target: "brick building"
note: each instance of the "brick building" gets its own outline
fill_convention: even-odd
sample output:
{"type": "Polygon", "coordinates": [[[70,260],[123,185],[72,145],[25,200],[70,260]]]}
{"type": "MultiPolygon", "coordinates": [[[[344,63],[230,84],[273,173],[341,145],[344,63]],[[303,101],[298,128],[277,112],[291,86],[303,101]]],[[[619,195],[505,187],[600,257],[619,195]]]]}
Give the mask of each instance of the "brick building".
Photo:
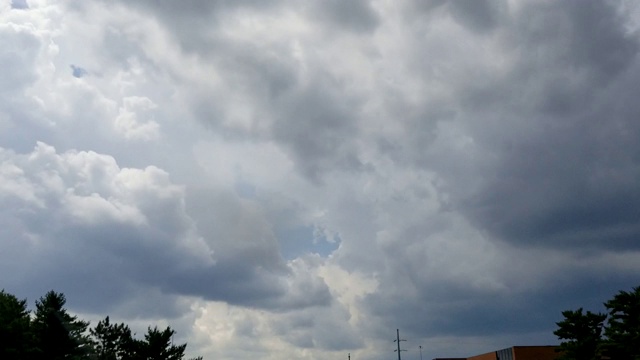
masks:
{"type": "Polygon", "coordinates": [[[557,346],[515,346],[508,348],[490,352],[465,358],[437,358],[433,360],[556,360],[560,355],[556,352],[557,346]]]}

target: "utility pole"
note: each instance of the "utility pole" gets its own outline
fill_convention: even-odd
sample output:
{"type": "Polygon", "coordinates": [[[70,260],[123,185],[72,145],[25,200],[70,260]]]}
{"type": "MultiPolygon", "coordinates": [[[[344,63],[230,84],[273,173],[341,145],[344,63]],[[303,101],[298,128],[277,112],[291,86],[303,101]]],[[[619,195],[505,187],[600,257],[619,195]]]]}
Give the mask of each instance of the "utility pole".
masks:
{"type": "Polygon", "coordinates": [[[396,342],[397,342],[397,350],[393,350],[398,352],[398,360],[401,360],[401,351],[407,351],[405,350],[401,350],[400,346],[400,342],[403,341],[407,341],[405,340],[401,340],[399,336],[399,329],[397,329],[397,339],[393,341],[396,342]]]}
{"type": "Polygon", "coordinates": [[[422,360],[422,347],[420,344],[419,348],[420,352],[420,360],[422,360]]]}

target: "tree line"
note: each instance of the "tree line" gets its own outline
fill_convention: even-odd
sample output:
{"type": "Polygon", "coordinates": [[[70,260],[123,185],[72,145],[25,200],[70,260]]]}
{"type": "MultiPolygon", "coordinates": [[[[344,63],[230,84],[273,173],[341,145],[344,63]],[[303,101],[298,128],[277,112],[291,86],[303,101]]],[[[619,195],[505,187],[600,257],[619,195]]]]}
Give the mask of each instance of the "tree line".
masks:
{"type": "MultiPolygon", "coordinates": [[[[163,329],[148,327],[146,334],[141,339],[135,338],[130,328],[125,323],[112,323],[108,316],[91,329],[90,323],[70,314],[65,308],[66,300],[65,295],[52,290],[36,301],[33,313],[27,309],[27,301],[20,299],[2,289],[0,293],[0,359],[7,360],[153,360],[183,360],[187,344],[174,345],[172,339],[175,331],[169,327],[163,329]]],[[[201,356],[190,360],[202,360],[201,356]]]]}
{"type": "Polygon", "coordinates": [[[562,354],[559,359],[566,360],[599,360],[603,359],[622,360],[640,360],[640,287],[636,287],[629,291],[621,291],[603,304],[607,308],[605,313],[596,313],[589,311],[583,312],[583,308],[572,310],[563,311],[564,320],[556,323],[558,327],[554,333],[562,342],[559,349],[562,354]]]}

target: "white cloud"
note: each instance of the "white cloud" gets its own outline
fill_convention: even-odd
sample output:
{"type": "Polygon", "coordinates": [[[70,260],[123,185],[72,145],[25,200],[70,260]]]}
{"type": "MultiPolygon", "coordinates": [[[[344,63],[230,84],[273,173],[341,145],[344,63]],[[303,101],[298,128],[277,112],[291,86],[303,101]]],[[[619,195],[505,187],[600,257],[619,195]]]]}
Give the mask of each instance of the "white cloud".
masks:
{"type": "MultiPolygon", "coordinates": [[[[131,266],[136,267],[145,263],[155,269],[138,271],[158,271],[160,265],[170,272],[181,267],[180,263],[204,266],[213,264],[212,251],[202,240],[190,217],[185,213],[183,188],[171,184],[165,171],[152,167],[141,169],[121,169],[112,157],[91,152],[70,151],[63,153],[44,143],[39,143],[30,154],[19,154],[2,149],[2,202],[13,205],[2,212],[5,220],[12,219],[15,232],[10,235],[15,237],[13,246],[20,246],[20,242],[27,243],[38,240],[31,256],[48,258],[44,263],[52,265],[44,279],[30,278],[36,274],[26,270],[30,264],[22,264],[23,271],[10,282],[15,286],[26,281],[51,281],[55,283],[62,281],[65,272],[55,260],[57,255],[69,265],[86,266],[85,262],[94,256],[99,256],[103,259],[91,265],[86,274],[76,275],[92,282],[93,271],[105,271],[105,277],[117,276],[131,266]],[[99,269],[115,260],[123,268],[99,269]],[[128,253],[119,253],[123,249],[128,249],[128,253]]],[[[94,283],[91,287],[101,287],[100,283],[94,283]]],[[[86,302],[97,301],[88,296],[86,302]]],[[[72,293],[78,293],[79,288],[73,288],[72,293]]]]}
{"type": "Polygon", "coordinates": [[[152,140],[159,138],[159,126],[148,113],[158,106],[149,99],[144,97],[127,97],[123,99],[123,105],[119,108],[119,113],[115,120],[115,126],[117,130],[123,134],[125,138],[129,139],[152,140]]]}

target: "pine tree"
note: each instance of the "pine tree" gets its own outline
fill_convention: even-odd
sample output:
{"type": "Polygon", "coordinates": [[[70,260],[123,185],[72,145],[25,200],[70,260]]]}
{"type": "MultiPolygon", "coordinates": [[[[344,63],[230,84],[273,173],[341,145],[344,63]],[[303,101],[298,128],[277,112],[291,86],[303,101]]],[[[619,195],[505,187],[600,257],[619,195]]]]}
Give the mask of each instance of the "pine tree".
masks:
{"type": "Polygon", "coordinates": [[[0,290],[0,359],[11,360],[21,360],[28,359],[32,356],[33,342],[33,337],[31,333],[29,312],[27,309],[27,301],[19,299],[13,295],[5,292],[4,290],[0,290]]]}
{"type": "Polygon", "coordinates": [[[40,298],[36,303],[36,309],[32,325],[36,341],[37,360],[73,360],[86,359],[91,351],[91,344],[89,339],[85,334],[89,324],[88,322],[80,320],[75,316],[70,315],[64,307],[66,303],[66,299],[64,294],[53,291],[49,291],[46,295],[40,298]]]}
{"type": "Polygon", "coordinates": [[[186,344],[178,345],[172,345],[172,338],[175,333],[175,331],[168,327],[164,330],[160,330],[156,327],[152,328],[150,326],[144,340],[138,342],[138,359],[143,360],[183,360],[186,344]]]}
{"type": "Polygon", "coordinates": [[[621,360],[640,360],[640,287],[636,287],[631,292],[621,291],[610,300],[604,303],[609,313],[608,325],[604,332],[607,337],[607,341],[605,347],[606,351],[606,355],[612,359],[621,360]]]}
{"type": "Polygon", "coordinates": [[[134,358],[135,345],[130,328],[124,324],[112,324],[108,316],[104,320],[100,321],[90,332],[94,345],[94,355],[97,360],[126,360],[134,358]]]}
{"type": "Polygon", "coordinates": [[[566,340],[561,343],[560,348],[562,354],[560,359],[565,360],[596,360],[600,359],[600,348],[602,341],[602,336],[603,324],[606,318],[606,314],[594,313],[588,311],[584,315],[582,307],[575,311],[563,311],[562,315],[566,318],[562,321],[557,323],[558,328],[554,333],[559,339],[566,340]]]}

